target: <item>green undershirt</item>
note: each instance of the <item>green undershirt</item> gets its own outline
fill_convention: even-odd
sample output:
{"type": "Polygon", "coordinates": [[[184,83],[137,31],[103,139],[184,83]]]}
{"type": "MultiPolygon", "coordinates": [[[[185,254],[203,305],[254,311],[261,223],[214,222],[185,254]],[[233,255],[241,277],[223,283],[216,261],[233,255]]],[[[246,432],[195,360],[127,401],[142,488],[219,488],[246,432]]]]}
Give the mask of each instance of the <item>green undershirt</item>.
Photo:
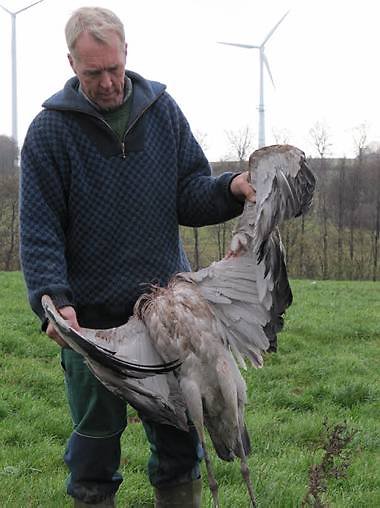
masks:
{"type": "Polygon", "coordinates": [[[120,107],[115,110],[103,112],[102,111],[102,115],[106,122],[107,122],[118,137],[121,142],[123,141],[130,115],[132,101],[132,97],[133,93],[131,93],[128,98],[120,107]]]}

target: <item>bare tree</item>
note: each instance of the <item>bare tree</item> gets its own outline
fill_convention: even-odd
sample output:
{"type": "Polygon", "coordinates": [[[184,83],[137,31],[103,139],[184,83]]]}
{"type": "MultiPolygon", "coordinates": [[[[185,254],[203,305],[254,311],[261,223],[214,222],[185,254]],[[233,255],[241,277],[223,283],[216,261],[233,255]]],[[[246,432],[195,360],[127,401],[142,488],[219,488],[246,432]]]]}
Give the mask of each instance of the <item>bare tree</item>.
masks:
{"type": "Polygon", "coordinates": [[[324,279],[328,279],[328,214],[327,193],[326,170],[326,163],[325,156],[329,153],[331,146],[328,129],[323,123],[316,122],[310,130],[310,135],[313,143],[319,155],[320,159],[319,203],[319,213],[322,226],[321,230],[322,236],[322,255],[321,259],[322,275],[324,279]]]}
{"type": "MultiPolygon", "coordinates": [[[[354,191],[352,194],[352,198],[353,198],[349,207],[350,225],[350,247],[351,273],[353,274],[355,265],[354,252],[355,241],[354,240],[354,231],[357,230],[357,242],[359,246],[359,250],[362,254],[364,251],[363,247],[365,241],[364,236],[364,232],[361,227],[361,215],[360,211],[362,188],[364,183],[363,180],[363,171],[364,159],[368,142],[368,124],[364,122],[354,129],[353,137],[355,146],[357,151],[357,155],[355,167],[356,171],[354,171],[352,181],[354,191]]],[[[357,264],[357,274],[360,279],[363,275],[362,271],[365,263],[363,259],[357,264]]]]}
{"type": "Polygon", "coordinates": [[[6,173],[0,173],[0,269],[7,271],[18,269],[19,265],[18,258],[18,171],[6,173]]]}
{"type": "MultiPolygon", "coordinates": [[[[356,245],[355,238],[355,234],[356,230],[360,246],[364,244],[364,240],[361,228],[360,206],[363,183],[363,167],[365,154],[365,150],[367,146],[367,125],[363,123],[355,129],[354,136],[354,143],[357,149],[357,156],[355,162],[349,174],[350,184],[347,189],[347,195],[349,198],[347,202],[347,209],[349,233],[349,238],[350,274],[350,279],[355,276],[355,250],[356,245]]],[[[363,263],[359,263],[358,266],[359,271],[363,268],[363,263]]],[[[358,273],[359,277],[362,274],[358,273]]]]}
{"type": "Polygon", "coordinates": [[[280,129],[281,128],[275,128],[272,130],[272,134],[276,144],[288,144],[289,142],[290,137],[290,133],[288,129],[284,128],[280,129]]]}
{"type": "Polygon", "coordinates": [[[332,212],[332,214],[337,231],[337,260],[336,275],[337,279],[343,279],[343,265],[344,243],[344,226],[345,222],[346,200],[345,198],[347,189],[346,178],[347,168],[346,159],[344,158],[338,162],[336,171],[330,182],[328,196],[329,205],[332,212]]]}
{"type": "Polygon", "coordinates": [[[332,144],[330,142],[330,134],[327,126],[323,123],[317,121],[309,131],[313,146],[315,147],[317,151],[320,158],[322,159],[329,155],[332,144]]]}
{"type": "Polygon", "coordinates": [[[19,265],[18,256],[18,163],[19,151],[16,143],[12,138],[2,135],[0,137],[0,269],[7,270],[18,269],[19,265]]]}
{"type": "Polygon", "coordinates": [[[239,161],[244,161],[248,160],[250,154],[253,149],[254,144],[253,139],[253,135],[249,127],[246,126],[237,131],[226,131],[226,135],[229,143],[231,152],[231,156],[239,161]]]}
{"type": "Polygon", "coordinates": [[[2,174],[16,171],[18,167],[18,163],[19,151],[16,143],[13,138],[4,135],[0,135],[0,174],[2,174]]]}
{"type": "Polygon", "coordinates": [[[368,124],[365,122],[364,122],[353,129],[353,136],[354,144],[358,158],[361,159],[363,156],[364,152],[367,147],[368,131],[368,124]]]}
{"type": "Polygon", "coordinates": [[[225,222],[214,226],[214,231],[216,236],[217,248],[217,252],[218,260],[222,259],[226,255],[227,247],[231,238],[234,225],[234,221],[232,220],[225,222]]]}
{"type": "MultiPolygon", "coordinates": [[[[246,126],[237,131],[226,131],[226,135],[229,143],[230,154],[225,157],[230,160],[238,160],[239,164],[238,171],[245,171],[247,168],[247,161],[253,149],[254,144],[253,139],[253,135],[249,127],[246,126]]],[[[226,254],[226,245],[229,232],[229,227],[228,223],[223,223],[218,225],[216,230],[218,246],[218,254],[220,259],[226,254]]],[[[227,165],[225,169],[229,169],[227,165]]]]}
{"type": "Polygon", "coordinates": [[[208,149],[207,138],[207,133],[204,132],[198,129],[196,129],[193,134],[196,139],[198,143],[201,147],[203,151],[206,151],[208,149]]]}

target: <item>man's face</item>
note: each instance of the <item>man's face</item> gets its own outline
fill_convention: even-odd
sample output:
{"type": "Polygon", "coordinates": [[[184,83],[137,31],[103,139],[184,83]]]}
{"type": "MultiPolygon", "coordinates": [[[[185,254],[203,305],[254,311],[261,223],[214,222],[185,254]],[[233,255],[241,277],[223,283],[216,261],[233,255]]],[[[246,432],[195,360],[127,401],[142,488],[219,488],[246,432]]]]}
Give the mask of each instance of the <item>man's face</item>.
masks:
{"type": "Polygon", "coordinates": [[[74,53],[68,55],[69,61],[71,66],[78,78],[84,93],[101,109],[106,110],[111,110],[121,105],[124,98],[124,87],[126,55],[126,45],[124,48],[116,32],[111,32],[107,44],[97,41],[89,33],[83,32],[77,40],[74,53]]]}

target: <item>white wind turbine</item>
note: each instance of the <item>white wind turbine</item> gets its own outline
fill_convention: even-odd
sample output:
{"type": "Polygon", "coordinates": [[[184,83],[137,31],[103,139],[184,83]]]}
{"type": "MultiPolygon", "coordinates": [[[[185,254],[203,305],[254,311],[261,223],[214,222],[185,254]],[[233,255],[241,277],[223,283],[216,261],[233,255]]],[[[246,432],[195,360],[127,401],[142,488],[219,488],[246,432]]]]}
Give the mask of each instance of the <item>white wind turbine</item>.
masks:
{"type": "Polygon", "coordinates": [[[17,99],[17,60],[16,43],[17,39],[16,32],[16,16],[22,12],[27,10],[36,5],[40,3],[45,0],[37,0],[23,8],[16,11],[11,11],[7,8],[0,4],[0,8],[7,12],[11,17],[12,24],[11,41],[11,48],[12,70],[12,137],[18,146],[18,122],[17,99]]]}
{"type": "Polygon", "coordinates": [[[226,42],[218,42],[219,44],[223,44],[233,46],[249,49],[258,49],[260,57],[259,61],[260,67],[260,73],[259,104],[258,108],[259,114],[259,135],[258,144],[259,148],[265,146],[265,118],[264,95],[264,65],[274,86],[274,83],[267,58],[265,54],[265,45],[278,27],[289,13],[289,11],[287,11],[268,33],[261,45],[251,45],[238,43],[226,42]]]}

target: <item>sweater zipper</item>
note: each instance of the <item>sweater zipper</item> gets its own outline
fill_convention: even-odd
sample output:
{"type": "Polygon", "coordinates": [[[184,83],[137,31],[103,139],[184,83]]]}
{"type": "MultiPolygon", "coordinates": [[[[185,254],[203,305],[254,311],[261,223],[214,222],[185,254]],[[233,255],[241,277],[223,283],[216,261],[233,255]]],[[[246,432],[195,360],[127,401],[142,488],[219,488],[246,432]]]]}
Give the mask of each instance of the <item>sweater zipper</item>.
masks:
{"type": "MultiPolygon", "coordinates": [[[[123,139],[124,140],[120,143],[121,147],[121,157],[126,160],[127,156],[125,145],[125,139],[127,135],[129,132],[137,122],[143,115],[158,99],[164,92],[166,90],[162,90],[162,92],[150,103],[146,106],[129,126],[125,132],[123,139]]],[[[105,124],[112,133],[114,137],[115,137],[119,140],[110,125],[102,118],[96,117],[98,118],[105,124]]]]}
{"type": "MultiPolygon", "coordinates": [[[[104,124],[111,133],[113,137],[117,139],[118,143],[119,141],[119,139],[112,128],[103,118],[93,115],[94,116],[104,124]]],[[[123,140],[120,144],[121,146],[122,158],[126,160],[125,144],[123,140]]]]}
{"type": "MultiPolygon", "coordinates": [[[[126,159],[127,155],[125,147],[125,138],[131,129],[137,122],[141,117],[158,98],[159,96],[155,99],[155,100],[142,110],[138,116],[134,121],[127,129],[124,135],[123,140],[120,144],[121,148],[121,155],[122,159],[126,159]]],[[[112,128],[103,118],[96,116],[96,118],[100,120],[111,132],[112,134],[117,140],[119,143],[119,139],[112,128]]]]}
{"type": "Polygon", "coordinates": [[[162,92],[150,103],[145,107],[135,119],[129,126],[125,132],[122,143],[121,142],[122,154],[122,158],[126,160],[127,154],[125,148],[125,139],[127,135],[137,122],[150,107],[158,100],[165,91],[166,90],[162,90],[162,92]]]}

